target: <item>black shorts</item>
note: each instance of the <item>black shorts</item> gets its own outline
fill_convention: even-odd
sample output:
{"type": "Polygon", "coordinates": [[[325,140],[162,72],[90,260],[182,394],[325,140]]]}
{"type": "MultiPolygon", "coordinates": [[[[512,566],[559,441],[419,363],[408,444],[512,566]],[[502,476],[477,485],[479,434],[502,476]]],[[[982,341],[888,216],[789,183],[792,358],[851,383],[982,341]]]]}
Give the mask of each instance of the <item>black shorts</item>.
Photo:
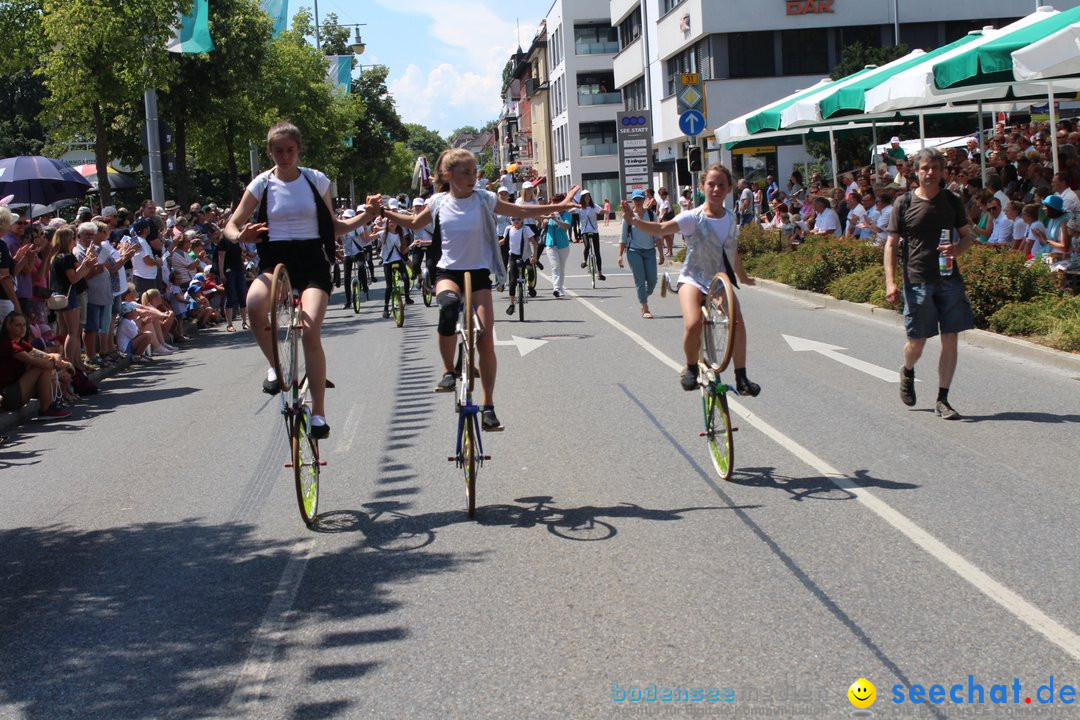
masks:
{"type": "Polygon", "coordinates": [[[308,240],[294,240],[259,243],[259,273],[272,273],[276,265],[280,263],[285,265],[293,288],[302,292],[311,287],[316,287],[331,295],[333,287],[331,276],[330,263],[321,240],[316,238],[308,240]]]}
{"type": "Polygon", "coordinates": [[[470,270],[455,270],[440,268],[436,268],[435,281],[437,287],[438,282],[444,278],[453,281],[458,287],[461,293],[464,293],[464,276],[466,272],[470,273],[473,292],[492,289],[492,281],[490,271],[486,269],[470,270]]]}

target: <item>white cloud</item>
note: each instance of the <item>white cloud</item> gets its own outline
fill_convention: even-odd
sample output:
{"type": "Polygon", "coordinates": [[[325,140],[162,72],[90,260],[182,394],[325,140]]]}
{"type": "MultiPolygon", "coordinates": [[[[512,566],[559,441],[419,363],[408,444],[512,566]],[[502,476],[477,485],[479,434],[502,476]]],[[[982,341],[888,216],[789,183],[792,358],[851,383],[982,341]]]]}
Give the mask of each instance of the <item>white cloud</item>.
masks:
{"type": "MultiPolygon", "coordinates": [[[[408,13],[425,17],[417,25],[427,25],[426,33],[432,40],[425,41],[424,32],[417,33],[410,40],[417,49],[416,62],[411,62],[399,76],[392,67],[388,85],[404,121],[422,124],[444,135],[463,125],[480,125],[499,116],[502,105],[500,96],[503,68],[518,45],[518,31],[513,22],[505,20],[480,3],[447,1],[415,0],[407,7],[391,0],[379,0],[380,4],[399,13],[408,13]],[[446,60],[422,67],[425,56],[446,60]],[[446,46],[436,50],[433,45],[446,46]]],[[[530,45],[536,27],[529,23],[520,26],[523,47],[530,45]]]]}

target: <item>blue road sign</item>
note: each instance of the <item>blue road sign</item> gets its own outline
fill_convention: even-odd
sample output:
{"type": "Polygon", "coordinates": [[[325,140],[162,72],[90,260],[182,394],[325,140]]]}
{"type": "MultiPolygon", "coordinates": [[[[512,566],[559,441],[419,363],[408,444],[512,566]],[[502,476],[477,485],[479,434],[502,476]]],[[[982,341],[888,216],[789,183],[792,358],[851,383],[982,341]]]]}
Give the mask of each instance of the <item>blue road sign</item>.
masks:
{"type": "Polygon", "coordinates": [[[685,111],[680,115],[679,122],[680,130],[687,135],[693,137],[701,133],[705,128],[706,123],[703,114],[698,110],[691,109],[685,111]]]}

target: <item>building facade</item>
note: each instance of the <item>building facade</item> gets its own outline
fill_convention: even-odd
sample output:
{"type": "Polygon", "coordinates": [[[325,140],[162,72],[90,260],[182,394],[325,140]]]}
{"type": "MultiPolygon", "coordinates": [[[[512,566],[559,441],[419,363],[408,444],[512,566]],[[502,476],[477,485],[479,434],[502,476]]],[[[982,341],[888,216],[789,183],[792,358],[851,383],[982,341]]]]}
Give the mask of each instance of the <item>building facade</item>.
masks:
{"type": "MultiPolygon", "coordinates": [[[[707,163],[722,161],[730,165],[737,176],[758,177],[768,172],[783,180],[796,163],[809,160],[801,144],[784,146],[762,143],[760,147],[736,149],[734,155],[711,142],[711,132],[728,121],[813,84],[830,73],[841,59],[844,48],[856,42],[878,48],[903,43],[911,49],[931,50],[985,25],[1001,26],[1032,12],[1039,3],[1034,0],[982,0],[978,3],[944,3],[937,0],[661,0],[609,0],[609,13],[620,46],[613,63],[615,85],[627,110],[651,108],[657,186],[686,185],[690,177],[681,161],[691,139],[679,130],[676,94],[682,73],[698,73],[703,82],[707,132],[696,139],[707,163]]],[[[1080,6],[1080,0],[1054,0],[1057,10],[1080,6]]]]}

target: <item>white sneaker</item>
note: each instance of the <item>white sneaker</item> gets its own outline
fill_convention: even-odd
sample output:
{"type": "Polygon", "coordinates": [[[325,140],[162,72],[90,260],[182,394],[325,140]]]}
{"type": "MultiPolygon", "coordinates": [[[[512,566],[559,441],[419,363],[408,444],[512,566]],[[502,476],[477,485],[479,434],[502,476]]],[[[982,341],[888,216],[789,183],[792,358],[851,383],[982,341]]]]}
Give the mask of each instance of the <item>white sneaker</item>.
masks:
{"type": "Polygon", "coordinates": [[[161,345],[163,346],[153,351],[153,356],[165,356],[170,355],[174,352],[166,345],[161,345]]]}
{"type": "Polygon", "coordinates": [[[163,346],[172,352],[178,352],[179,348],[170,344],[164,342],[163,346]]]}

